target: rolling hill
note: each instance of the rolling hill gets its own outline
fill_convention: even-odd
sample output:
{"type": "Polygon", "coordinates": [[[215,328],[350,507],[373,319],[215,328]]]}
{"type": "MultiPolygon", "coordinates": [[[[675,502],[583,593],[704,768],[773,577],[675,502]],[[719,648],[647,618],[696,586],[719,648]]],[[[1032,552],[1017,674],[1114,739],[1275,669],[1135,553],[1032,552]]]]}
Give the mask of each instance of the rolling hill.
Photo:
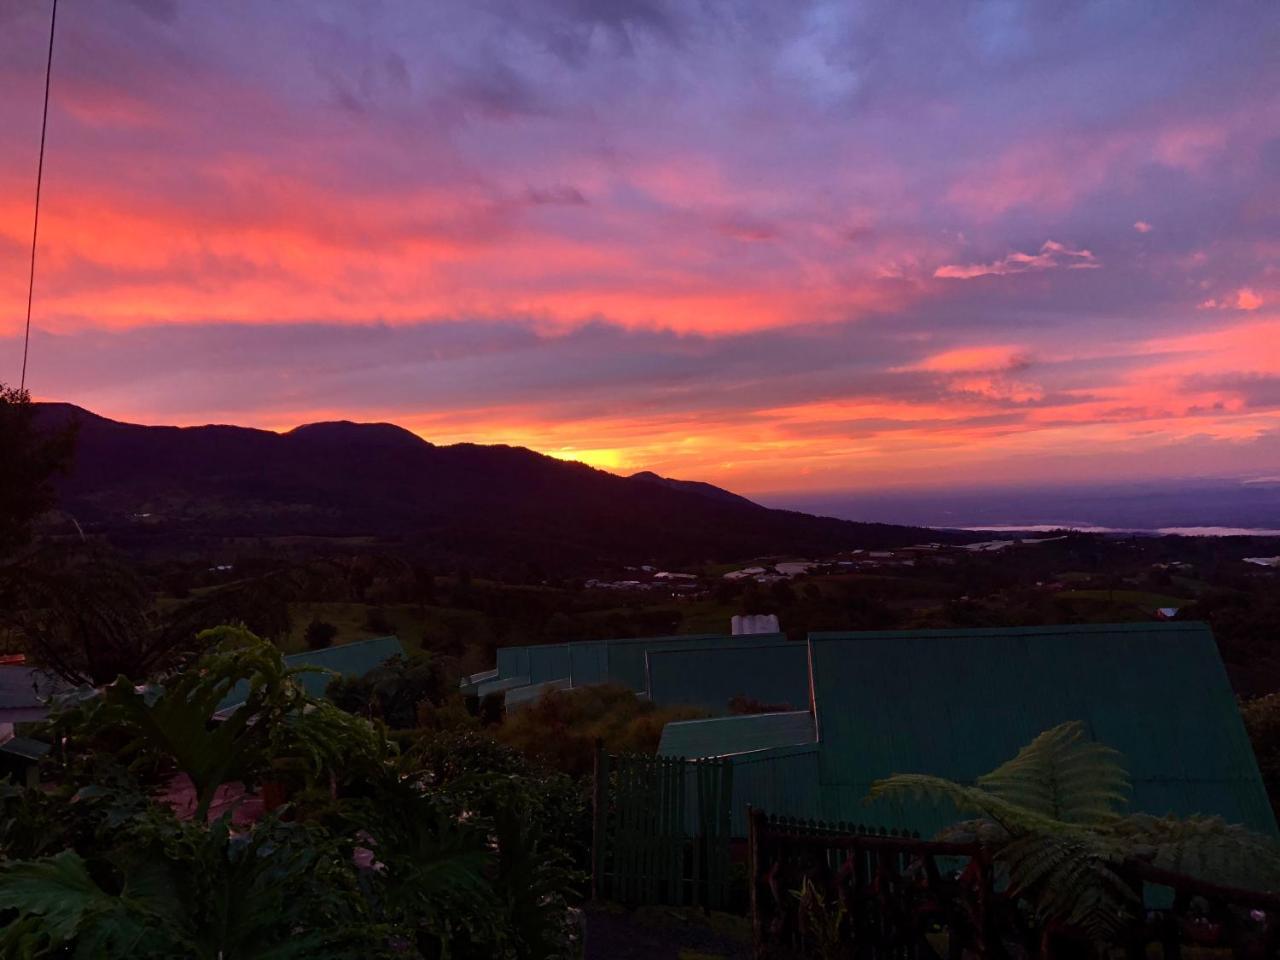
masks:
{"type": "Polygon", "coordinates": [[[124,546],[207,541],[211,538],[304,536],[315,537],[369,536],[400,541],[423,553],[465,558],[522,559],[560,565],[646,558],[665,563],[739,559],[764,555],[828,553],[845,548],[904,545],[940,535],[921,528],[851,522],[766,508],[710,485],[648,476],[623,477],[514,446],[463,444],[438,447],[391,423],[318,422],[283,433],[232,426],[168,427],[120,423],[67,404],[39,404],[38,417],[50,427],[73,421],[79,429],[75,462],[59,488],[62,506],[84,526],[124,546]]]}

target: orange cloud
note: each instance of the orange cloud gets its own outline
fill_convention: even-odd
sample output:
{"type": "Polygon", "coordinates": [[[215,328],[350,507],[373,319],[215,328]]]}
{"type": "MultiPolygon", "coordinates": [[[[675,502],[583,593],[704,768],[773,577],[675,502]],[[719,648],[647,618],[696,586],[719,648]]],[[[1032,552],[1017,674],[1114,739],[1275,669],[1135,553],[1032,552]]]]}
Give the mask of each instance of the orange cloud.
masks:
{"type": "Polygon", "coordinates": [[[960,348],[932,355],[904,369],[940,372],[973,372],[1004,370],[1026,365],[1029,359],[1027,351],[1020,347],[1004,345],[992,345],[978,347],[960,348]]]}
{"type": "Polygon", "coordinates": [[[1228,295],[1218,298],[1209,298],[1199,303],[1198,308],[1203,310],[1212,309],[1234,309],[1246,311],[1254,311],[1263,306],[1264,300],[1253,288],[1243,287],[1228,295]]]}

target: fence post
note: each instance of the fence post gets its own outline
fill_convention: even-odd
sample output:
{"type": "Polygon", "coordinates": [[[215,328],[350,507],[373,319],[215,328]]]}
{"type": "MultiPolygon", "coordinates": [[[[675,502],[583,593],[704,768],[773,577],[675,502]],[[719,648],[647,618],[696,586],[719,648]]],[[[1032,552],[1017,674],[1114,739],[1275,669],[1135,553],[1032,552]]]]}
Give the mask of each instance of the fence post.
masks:
{"type": "Polygon", "coordinates": [[[719,782],[720,792],[719,803],[717,811],[717,841],[716,856],[718,868],[718,907],[723,910],[729,902],[730,872],[729,868],[730,852],[730,838],[732,830],[733,790],[733,761],[722,757],[719,782]]]}
{"type": "Polygon", "coordinates": [[[748,863],[747,867],[753,943],[753,955],[758,960],[762,959],[764,949],[763,920],[760,912],[759,897],[759,888],[761,880],[763,834],[766,826],[765,813],[748,805],[747,811],[748,845],[748,863]]]}
{"type": "Polygon", "coordinates": [[[596,740],[593,767],[593,806],[591,899],[597,901],[600,897],[603,878],[604,852],[606,837],[608,761],[602,738],[596,740]]]}

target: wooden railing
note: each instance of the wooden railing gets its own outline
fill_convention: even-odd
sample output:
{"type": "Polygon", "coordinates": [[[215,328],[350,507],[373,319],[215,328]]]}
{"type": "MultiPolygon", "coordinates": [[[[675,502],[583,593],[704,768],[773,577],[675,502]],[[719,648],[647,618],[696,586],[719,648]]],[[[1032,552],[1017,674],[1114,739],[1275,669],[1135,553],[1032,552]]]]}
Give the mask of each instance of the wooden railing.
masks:
{"type": "MultiPolygon", "coordinates": [[[[756,958],[816,957],[855,957],[859,960],[959,960],[963,957],[996,958],[1100,955],[1098,947],[1067,928],[1035,928],[1024,905],[999,887],[988,851],[977,844],[924,840],[904,833],[772,817],[750,811],[748,847],[749,890],[756,958]]],[[[1138,960],[1154,945],[1166,960],[1179,960],[1190,947],[1197,956],[1231,956],[1245,960],[1280,957],[1280,895],[1233,888],[1157,868],[1141,860],[1129,860],[1120,870],[1139,893],[1162,889],[1162,908],[1149,908],[1101,951],[1138,960]]]]}
{"type": "Polygon", "coordinates": [[[756,957],[842,955],[856,947],[859,958],[902,960],[940,955],[933,944],[934,934],[946,932],[947,955],[958,960],[964,953],[986,956],[993,887],[991,870],[979,845],[926,841],[905,833],[844,824],[826,824],[767,816],[753,809],[749,816],[748,858],[749,890],[756,957]]]}

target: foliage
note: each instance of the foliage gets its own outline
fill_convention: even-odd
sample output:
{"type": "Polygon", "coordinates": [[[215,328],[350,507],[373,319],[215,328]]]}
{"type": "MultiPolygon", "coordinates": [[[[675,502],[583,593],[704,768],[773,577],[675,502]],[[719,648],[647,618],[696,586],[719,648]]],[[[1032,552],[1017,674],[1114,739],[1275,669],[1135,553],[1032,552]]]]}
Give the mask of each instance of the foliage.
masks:
{"type": "Polygon", "coordinates": [[[393,628],[384,609],[380,607],[371,607],[367,610],[364,626],[366,630],[375,634],[384,635],[390,633],[393,628]]]}
{"type": "Polygon", "coordinates": [[[304,636],[304,642],[309,650],[317,650],[327,648],[331,645],[338,632],[337,627],[326,621],[314,619],[307,626],[304,636]]]}
{"type": "Polygon", "coordinates": [[[799,932],[806,954],[824,960],[839,960],[850,953],[845,941],[848,912],[843,902],[835,897],[829,903],[807,875],[803,880],[801,890],[792,891],[792,895],[799,903],[799,932]]]}
{"type": "Polygon", "coordinates": [[[222,586],[184,604],[174,611],[164,627],[166,635],[174,638],[175,642],[226,624],[241,624],[255,635],[274,642],[280,642],[290,634],[291,622],[288,602],[304,590],[311,571],[303,569],[268,570],[222,586]]]}
{"type": "Polygon", "coordinates": [[[118,822],[112,830],[104,821],[84,854],[70,848],[38,860],[6,861],[0,868],[0,909],[14,915],[0,941],[0,956],[59,957],[72,950],[76,956],[232,958],[353,957],[370,955],[368,937],[377,931],[359,889],[357,875],[336,839],[320,828],[268,819],[247,836],[233,836],[224,820],[210,827],[177,821],[167,812],[151,806],[144,814],[118,822]]]}
{"type": "Polygon", "coordinates": [[[0,462],[5,466],[0,472],[0,562],[29,543],[34,522],[56,504],[54,478],[69,466],[75,443],[76,427],[72,422],[53,430],[41,429],[28,392],[8,387],[0,381],[0,462]]]}
{"type": "Polygon", "coordinates": [[[586,775],[592,768],[596,740],[602,740],[611,753],[655,753],[665,723],[707,716],[705,712],[692,708],[659,708],[619,684],[603,684],[568,690],[551,690],[538,700],[508,715],[497,731],[499,739],[556,770],[575,775],[586,775]]]}
{"type": "Polygon", "coordinates": [[[1262,777],[1274,809],[1280,812],[1280,693],[1241,702],[1241,714],[1258,762],[1262,777]]]}
{"type": "Polygon", "coordinates": [[[65,742],[43,790],[0,789],[0,955],[30,957],[124,955],[140,957],[255,958],[395,956],[527,960],[564,954],[570,940],[568,900],[581,879],[573,864],[584,856],[580,830],[588,822],[581,785],[535,769],[517,752],[470,731],[410,739],[403,755],[391,748],[381,727],[306,695],[275,649],[240,629],[225,629],[205,638],[214,649],[160,690],[113,684],[102,696],[70,710],[55,722],[65,742]],[[152,799],[155,786],[176,769],[189,773],[205,812],[219,783],[297,776],[303,786],[283,808],[237,833],[226,817],[211,824],[202,814],[185,821],[152,799]],[[234,689],[245,704],[216,721],[213,715],[234,689]]]}
{"type": "Polygon", "coordinates": [[[417,725],[420,705],[440,703],[448,693],[456,691],[456,683],[445,659],[424,654],[410,657],[395,656],[360,678],[336,677],[330,682],[326,694],[335,704],[351,713],[382,720],[394,730],[410,729],[417,725]]]}
{"type": "Polygon", "coordinates": [[[87,547],[44,546],[34,550],[0,577],[0,616],[23,641],[32,660],[73,684],[102,685],[122,675],[140,679],[168,663],[177,645],[156,631],[149,612],[150,600],[144,585],[132,570],[105,550],[87,547]]]}
{"type": "Polygon", "coordinates": [[[425,735],[406,753],[401,765],[423,790],[444,791],[460,807],[497,820],[505,808],[519,808],[526,823],[540,834],[542,839],[579,866],[586,865],[590,842],[588,783],[540,767],[518,750],[476,730],[453,730],[425,735]]]}
{"type": "Polygon", "coordinates": [[[738,695],[731,698],[728,702],[728,711],[730,715],[751,715],[794,711],[795,707],[788,703],[767,703],[753,697],[744,695],[738,695]]]}
{"type": "Polygon", "coordinates": [[[134,772],[171,770],[188,775],[197,793],[196,819],[205,819],[218,788],[225,783],[252,780],[269,769],[290,762],[313,778],[340,764],[376,757],[380,751],[379,739],[370,726],[326,704],[311,701],[294,678],[307,668],[287,668],[277,649],[240,628],[226,628],[202,635],[202,640],[214,648],[192,668],[171,679],[163,688],[138,689],[122,678],[106,688],[102,695],[69,711],[57,721],[58,732],[76,749],[91,749],[109,742],[114,755],[134,772]]]}
{"type": "Polygon", "coordinates": [[[990,846],[1007,879],[1010,894],[1026,899],[1042,926],[1067,926],[1100,941],[1141,917],[1141,902],[1128,871],[1138,860],[1231,886],[1263,890],[1280,889],[1280,849],[1274,841],[1208,816],[1185,819],[1121,813],[1129,781],[1116,751],[1087,739],[1083,723],[1068,722],[1043,733],[1015,757],[970,785],[922,774],[900,774],[873,784],[870,798],[907,793],[945,801],[981,817],[946,830],[947,839],[975,839],[990,846]]]}

